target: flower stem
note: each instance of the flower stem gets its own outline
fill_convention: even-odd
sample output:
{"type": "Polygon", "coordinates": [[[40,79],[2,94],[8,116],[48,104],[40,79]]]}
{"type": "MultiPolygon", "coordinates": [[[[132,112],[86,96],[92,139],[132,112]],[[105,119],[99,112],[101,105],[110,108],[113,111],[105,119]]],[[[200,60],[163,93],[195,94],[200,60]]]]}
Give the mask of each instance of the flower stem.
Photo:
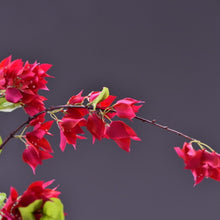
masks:
{"type": "Polygon", "coordinates": [[[156,123],[156,120],[151,120],[147,119],[137,116],[135,118],[143,122],[145,122],[160,128],[173,133],[177,135],[181,136],[191,141],[194,141],[195,139],[183,133],[173,129],[169,128],[168,126],[162,125],[158,123],[156,123]]]}

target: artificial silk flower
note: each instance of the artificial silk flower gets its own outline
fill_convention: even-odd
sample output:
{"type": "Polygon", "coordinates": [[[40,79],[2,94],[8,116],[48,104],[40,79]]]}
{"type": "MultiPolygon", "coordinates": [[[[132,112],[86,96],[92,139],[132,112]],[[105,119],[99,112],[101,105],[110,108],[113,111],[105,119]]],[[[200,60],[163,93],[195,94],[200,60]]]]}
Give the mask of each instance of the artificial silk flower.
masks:
{"type": "Polygon", "coordinates": [[[109,126],[106,127],[106,137],[111,139],[115,141],[118,145],[119,147],[128,152],[130,152],[130,147],[131,139],[138,141],[142,140],[136,135],[136,134],[134,130],[122,121],[112,121],[109,126]]]}
{"type": "Polygon", "coordinates": [[[185,165],[185,169],[190,169],[193,175],[194,179],[194,186],[195,186],[202,181],[205,177],[207,178],[211,178],[215,180],[220,181],[220,154],[217,153],[213,151],[214,152],[209,152],[205,149],[201,150],[195,150],[190,143],[185,142],[182,149],[178,147],[174,147],[175,150],[178,156],[184,160],[185,165]]]}

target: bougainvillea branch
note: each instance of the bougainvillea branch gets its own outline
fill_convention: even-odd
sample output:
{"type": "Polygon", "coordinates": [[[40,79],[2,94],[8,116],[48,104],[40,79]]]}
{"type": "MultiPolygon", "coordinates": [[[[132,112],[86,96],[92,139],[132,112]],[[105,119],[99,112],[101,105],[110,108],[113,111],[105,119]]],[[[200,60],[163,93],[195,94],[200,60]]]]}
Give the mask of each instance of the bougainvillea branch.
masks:
{"type": "MultiPolygon", "coordinates": [[[[76,108],[84,108],[91,109],[91,107],[88,107],[76,105],[58,105],[46,109],[40,112],[33,116],[28,118],[28,120],[27,120],[16,128],[2,143],[0,146],[0,150],[3,149],[3,148],[10,139],[14,138],[14,135],[26,125],[28,125],[30,122],[31,121],[36,118],[40,115],[44,113],[51,112],[55,110],[61,109],[76,108]]],[[[135,116],[134,118],[141,121],[155,126],[170,132],[183,137],[189,140],[189,141],[193,141],[197,140],[183,133],[176,130],[172,129],[165,125],[162,125],[156,122],[156,120],[150,120],[139,116],[135,116]]]]}
{"type": "MultiPolygon", "coordinates": [[[[100,140],[101,139],[103,134],[100,136],[97,135],[101,133],[99,125],[97,124],[94,127],[98,127],[98,131],[92,132],[90,127],[93,127],[93,120],[97,123],[99,119],[102,127],[102,119],[101,121],[98,117],[95,119],[96,115],[96,111],[98,112],[103,110],[103,107],[97,107],[94,112],[92,105],[83,106],[85,105],[73,105],[68,104],[64,105],[60,105],[51,107],[44,110],[38,113],[33,116],[28,118],[28,120],[23,123],[13,132],[6,138],[0,147],[1,150],[4,146],[11,138],[16,137],[15,134],[25,126],[42,114],[47,113],[54,115],[55,113],[62,112],[69,109],[69,111],[74,111],[74,115],[78,110],[80,113],[81,109],[85,109],[93,112],[92,116],[89,117],[87,123],[87,127],[96,138],[100,140]]],[[[204,149],[213,152],[213,149],[206,144],[203,143],[183,133],[176,130],[172,129],[167,126],[156,123],[156,121],[143,118],[135,115],[136,116],[132,117],[143,122],[148,123],[155,126],[175,134],[183,137],[189,140],[190,141],[190,145],[194,143],[196,143],[204,152],[204,149]]],[[[23,158],[32,168],[35,174],[35,168],[38,163],[37,162],[34,166],[29,160],[30,159],[24,159],[27,157],[23,157],[23,158]]],[[[120,122],[121,123],[116,122],[116,123],[117,124],[113,123],[114,129],[121,125],[124,126],[124,123],[120,122]]],[[[108,107],[108,113],[111,113],[116,114],[116,110],[113,109],[108,107]]],[[[176,150],[178,148],[175,148],[176,151],[179,156],[184,159],[185,158],[181,157],[179,151],[176,150]]],[[[65,144],[60,147],[63,151],[65,148],[65,144]]],[[[61,126],[65,125],[66,122],[62,122],[61,126]]],[[[110,134],[110,135],[114,141],[114,137],[110,134]]],[[[195,178],[195,183],[199,183],[198,182],[195,178]]],[[[133,139],[139,140],[137,137],[133,139]]],[[[128,151],[128,150],[129,149],[125,148],[124,149],[128,151]]],[[[207,176],[211,177],[208,173],[207,176]]],[[[55,120],[59,120],[56,118],[55,116],[55,120]]],[[[215,177],[216,181],[218,178],[215,177]]],[[[118,142],[115,143],[119,143],[119,140],[118,142]]],[[[203,176],[205,175],[204,173],[203,176]]]]}
{"type": "MultiPolygon", "coordinates": [[[[84,135],[84,129],[87,129],[92,136],[92,144],[97,140],[108,139],[113,140],[119,147],[127,152],[130,152],[131,140],[137,141],[141,140],[136,133],[125,121],[136,119],[180,136],[188,140],[183,145],[182,150],[179,146],[174,148],[178,156],[184,160],[185,168],[191,170],[194,178],[194,186],[201,182],[205,177],[220,181],[220,154],[216,153],[210,146],[183,133],[156,122],[156,120],[150,120],[136,115],[144,102],[139,100],[127,97],[114,102],[117,96],[110,95],[109,90],[106,86],[100,91],[93,91],[83,97],[83,91],[70,97],[66,104],[54,106],[46,108],[44,102],[46,98],[38,94],[39,90],[49,90],[46,85],[47,84],[46,77],[53,77],[46,73],[51,68],[51,64],[40,64],[36,62],[31,65],[27,60],[25,63],[20,59],[12,61],[10,56],[0,62],[0,111],[5,112],[10,112],[18,108],[22,107],[29,118],[20,125],[3,140],[0,137],[0,153],[11,138],[18,138],[26,145],[22,155],[23,161],[30,166],[34,174],[36,174],[36,167],[42,164],[43,160],[52,158],[53,149],[45,135],[52,135],[49,131],[53,123],[55,122],[60,132],[60,147],[61,151],[65,150],[67,144],[72,145],[75,150],[78,139],[87,139],[84,135]],[[48,113],[52,120],[47,121],[45,117],[48,113]],[[192,146],[196,144],[199,149],[195,150],[192,146]]],[[[6,195],[0,192],[0,219],[5,220],[21,220],[48,219],[60,220],[64,219],[63,206],[58,197],[59,193],[56,189],[46,189],[53,181],[46,182],[38,181],[30,185],[23,195],[19,196],[15,189],[11,187],[11,193],[5,204],[6,195]]]]}

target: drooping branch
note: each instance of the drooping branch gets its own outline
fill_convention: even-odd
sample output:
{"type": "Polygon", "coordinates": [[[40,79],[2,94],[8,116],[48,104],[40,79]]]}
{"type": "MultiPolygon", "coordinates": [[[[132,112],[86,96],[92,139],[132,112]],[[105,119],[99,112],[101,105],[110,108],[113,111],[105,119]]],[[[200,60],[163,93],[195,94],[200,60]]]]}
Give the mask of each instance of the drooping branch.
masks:
{"type": "MultiPolygon", "coordinates": [[[[60,109],[77,108],[83,108],[92,109],[92,107],[91,106],[77,105],[58,105],[56,106],[52,106],[38,113],[33,116],[28,118],[25,122],[20,125],[4,140],[0,146],[0,150],[4,149],[3,148],[10,139],[14,138],[15,134],[24,127],[24,126],[29,124],[32,120],[36,118],[40,115],[44,113],[52,112],[52,111],[60,109]]],[[[158,123],[156,123],[156,120],[150,120],[139,116],[135,116],[135,120],[136,119],[141,121],[155,126],[170,132],[182,137],[183,137],[191,141],[197,140],[183,133],[176,130],[172,129],[165,125],[162,125],[158,123]]]]}
{"type": "Polygon", "coordinates": [[[143,122],[145,122],[160,128],[173,133],[177,135],[181,136],[191,141],[194,141],[195,139],[183,133],[176,130],[172,129],[165,125],[162,125],[158,123],[156,123],[156,120],[151,120],[147,119],[137,116],[135,118],[143,122]]]}

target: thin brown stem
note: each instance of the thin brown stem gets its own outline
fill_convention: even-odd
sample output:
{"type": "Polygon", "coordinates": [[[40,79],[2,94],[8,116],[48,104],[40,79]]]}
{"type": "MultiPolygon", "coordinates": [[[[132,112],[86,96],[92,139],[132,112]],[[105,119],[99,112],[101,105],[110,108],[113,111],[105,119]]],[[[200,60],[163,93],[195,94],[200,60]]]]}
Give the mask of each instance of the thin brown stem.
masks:
{"type": "Polygon", "coordinates": [[[173,133],[183,137],[191,141],[194,141],[195,139],[183,133],[173,129],[169,128],[168,126],[162,125],[158,123],[156,123],[156,120],[151,120],[147,119],[137,116],[135,118],[143,122],[145,122],[160,128],[173,133]]]}

